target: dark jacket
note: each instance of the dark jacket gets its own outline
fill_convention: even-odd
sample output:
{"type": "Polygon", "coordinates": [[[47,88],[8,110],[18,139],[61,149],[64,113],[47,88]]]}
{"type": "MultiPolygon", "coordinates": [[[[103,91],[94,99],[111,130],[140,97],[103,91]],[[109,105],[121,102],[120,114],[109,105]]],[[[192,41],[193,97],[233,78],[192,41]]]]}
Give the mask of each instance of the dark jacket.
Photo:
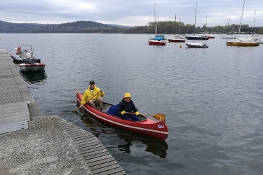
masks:
{"type": "Polygon", "coordinates": [[[138,110],[135,106],[135,105],[131,99],[129,103],[128,103],[124,101],[124,100],[123,98],[121,102],[119,102],[118,106],[117,115],[120,117],[124,117],[125,115],[129,115],[131,114],[127,114],[121,115],[121,111],[123,111],[123,110],[129,113],[134,113],[138,111],[138,110]]]}

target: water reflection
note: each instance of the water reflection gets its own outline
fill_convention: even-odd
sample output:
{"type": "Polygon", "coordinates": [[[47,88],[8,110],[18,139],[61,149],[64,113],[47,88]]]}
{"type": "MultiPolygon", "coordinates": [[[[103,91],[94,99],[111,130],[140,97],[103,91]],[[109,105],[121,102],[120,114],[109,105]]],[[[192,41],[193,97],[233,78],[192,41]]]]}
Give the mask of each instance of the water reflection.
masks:
{"type": "Polygon", "coordinates": [[[146,151],[155,154],[153,155],[158,155],[159,157],[164,158],[166,157],[167,153],[168,146],[166,142],[161,140],[154,139],[147,137],[137,136],[132,133],[128,132],[123,132],[119,131],[118,137],[124,140],[125,140],[126,143],[121,145],[118,145],[119,150],[126,153],[130,153],[131,151],[130,149],[133,144],[131,142],[138,141],[147,146],[145,150],[143,151],[146,151]]]}
{"type": "Polygon", "coordinates": [[[35,84],[39,83],[44,82],[44,81],[47,77],[46,72],[38,71],[40,72],[21,72],[21,75],[26,82],[30,84],[35,84]]]}
{"type": "Polygon", "coordinates": [[[155,155],[157,155],[162,158],[165,158],[167,155],[168,143],[167,145],[166,141],[156,139],[145,136],[139,135],[141,134],[134,133],[127,131],[114,128],[106,124],[100,122],[89,116],[85,114],[79,113],[81,117],[82,122],[86,125],[95,136],[99,138],[100,134],[108,134],[108,135],[112,134],[116,135],[121,139],[125,141],[125,144],[120,144],[116,147],[122,152],[127,153],[131,153],[131,145],[132,147],[134,141],[138,141],[147,146],[144,151],[152,153],[155,155]]]}

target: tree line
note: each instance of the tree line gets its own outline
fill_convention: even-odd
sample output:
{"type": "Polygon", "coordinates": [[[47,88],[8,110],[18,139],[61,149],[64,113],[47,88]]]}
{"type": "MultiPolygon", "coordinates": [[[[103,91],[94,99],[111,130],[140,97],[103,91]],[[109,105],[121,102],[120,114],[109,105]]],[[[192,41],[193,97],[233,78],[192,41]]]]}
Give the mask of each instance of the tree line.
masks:
{"type": "MultiPolygon", "coordinates": [[[[159,34],[181,34],[202,33],[213,33],[217,34],[222,33],[238,33],[238,32],[240,25],[233,24],[229,26],[228,25],[224,26],[220,26],[220,25],[212,27],[200,26],[202,27],[189,24],[186,24],[186,25],[182,22],[164,21],[162,22],[158,22],[157,30],[159,34]]],[[[148,25],[144,26],[137,26],[133,28],[126,29],[124,33],[154,33],[155,27],[155,23],[151,21],[148,25]]],[[[263,34],[263,27],[251,27],[247,24],[243,24],[245,25],[241,25],[241,33],[247,33],[245,34],[252,33],[263,34]]]]}

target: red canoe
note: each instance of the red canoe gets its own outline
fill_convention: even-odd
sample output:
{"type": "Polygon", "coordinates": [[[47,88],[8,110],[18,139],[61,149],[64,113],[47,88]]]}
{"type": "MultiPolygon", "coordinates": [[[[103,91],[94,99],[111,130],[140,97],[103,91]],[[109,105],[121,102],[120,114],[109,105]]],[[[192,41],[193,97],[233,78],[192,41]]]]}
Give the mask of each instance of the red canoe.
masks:
{"type": "MultiPolygon", "coordinates": [[[[112,106],[112,104],[106,103],[104,101],[103,110],[101,111],[96,108],[91,107],[90,105],[85,104],[80,110],[94,118],[102,122],[115,127],[145,135],[162,140],[165,140],[168,136],[168,129],[165,122],[163,121],[157,121],[149,119],[144,116],[140,115],[139,118],[142,121],[131,121],[125,120],[107,113],[108,109],[112,106]]],[[[79,92],[77,92],[76,97],[77,102],[77,106],[79,106],[82,98],[82,94],[79,92]]]]}

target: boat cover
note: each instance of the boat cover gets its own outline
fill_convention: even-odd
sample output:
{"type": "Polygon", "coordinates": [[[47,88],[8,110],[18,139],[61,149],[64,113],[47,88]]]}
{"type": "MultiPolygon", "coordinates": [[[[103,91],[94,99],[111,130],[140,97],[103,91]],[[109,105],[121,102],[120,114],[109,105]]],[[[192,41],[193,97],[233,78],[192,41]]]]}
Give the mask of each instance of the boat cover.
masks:
{"type": "Polygon", "coordinates": [[[164,40],[164,37],[162,36],[155,36],[154,35],[153,40],[160,40],[158,41],[163,40],[164,40]]]}

